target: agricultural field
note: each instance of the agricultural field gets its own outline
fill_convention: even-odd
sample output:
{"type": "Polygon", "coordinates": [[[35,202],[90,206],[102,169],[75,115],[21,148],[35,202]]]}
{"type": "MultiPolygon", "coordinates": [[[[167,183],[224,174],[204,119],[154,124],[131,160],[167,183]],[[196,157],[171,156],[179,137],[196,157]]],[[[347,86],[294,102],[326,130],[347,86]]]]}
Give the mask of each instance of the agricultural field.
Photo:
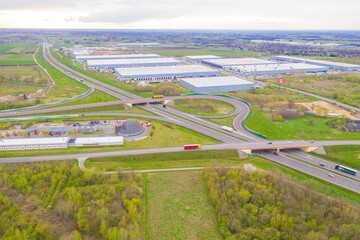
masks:
{"type": "Polygon", "coordinates": [[[280,139],[284,140],[289,139],[324,140],[356,140],[360,138],[360,133],[352,132],[344,132],[341,128],[345,122],[344,119],[334,117],[334,118],[327,117],[307,116],[301,116],[296,119],[291,119],[273,120],[274,112],[266,111],[262,111],[258,108],[254,108],[253,112],[246,122],[246,124],[249,128],[266,136],[270,139],[280,139]]]}
{"type": "Polygon", "coordinates": [[[3,82],[3,81],[18,82],[41,84],[45,85],[50,83],[50,80],[46,73],[39,67],[37,66],[2,66],[4,67],[0,67],[0,81],[3,82]]]}
{"type": "Polygon", "coordinates": [[[353,207],[346,202],[333,199],[312,190],[304,188],[282,176],[260,171],[249,165],[242,169],[218,167],[215,165],[204,170],[206,182],[209,189],[211,199],[215,207],[221,233],[225,239],[302,239],[306,238],[319,239],[325,236],[330,239],[356,239],[360,232],[359,224],[360,216],[359,210],[353,207]]]}
{"type": "MultiPolygon", "coordinates": [[[[149,121],[153,124],[148,130],[148,137],[142,140],[131,142],[127,142],[123,145],[80,147],[73,147],[66,149],[49,149],[46,151],[37,150],[13,151],[0,152],[0,157],[32,156],[37,155],[53,155],[60,154],[83,153],[113,151],[135,149],[168,147],[181,146],[191,143],[210,144],[218,143],[219,141],[189,129],[174,124],[153,120],[149,121]]],[[[115,119],[126,119],[126,117],[118,117],[115,119]]],[[[112,119],[106,116],[101,119],[112,119]]],[[[93,117],[91,118],[97,120],[102,118],[93,117]]],[[[76,121],[76,119],[72,119],[70,120],[76,121]]],[[[79,120],[84,119],[80,117],[79,120]]]]}
{"type": "Polygon", "coordinates": [[[33,55],[29,54],[0,54],[0,66],[25,65],[34,65],[36,64],[33,58],[33,55]]]}
{"type": "Polygon", "coordinates": [[[119,168],[123,170],[134,170],[157,169],[175,168],[196,167],[202,167],[214,161],[234,165],[241,163],[238,157],[238,152],[235,150],[214,150],[210,151],[199,151],[177,152],[168,153],[148,154],[128,156],[122,156],[98,158],[91,158],[85,161],[85,166],[90,169],[94,167],[98,170],[103,171],[115,171],[119,168]]]}
{"type": "Polygon", "coordinates": [[[0,54],[31,54],[35,53],[37,48],[37,44],[35,43],[4,43],[0,44],[0,54]]]}
{"type": "Polygon", "coordinates": [[[0,239],[114,239],[118,239],[122,236],[129,236],[133,239],[142,238],[143,234],[139,227],[144,204],[142,191],[143,183],[141,176],[130,176],[104,175],[91,170],[82,171],[75,161],[57,161],[52,162],[11,164],[2,164],[0,168],[0,186],[2,190],[0,194],[0,239]]]}
{"type": "Polygon", "coordinates": [[[264,55],[264,53],[251,51],[237,50],[231,48],[225,47],[203,47],[187,45],[182,46],[166,46],[162,47],[142,48],[133,48],[140,52],[145,52],[149,53],[158,54],[165,57],[174,56],[178,57],[182,56],[193,55],[215,55],[227,57],[260,57],[264,55]]]}
{"type": "MultiPolygon", "coordinates": [[[[326,97],[351,105],[359,107],[360,105],[360,74],[327,74],[318,76],[314,75],[305,75],[290,77],[285,77],[285,84],[282,84],[286,87],[289,87],[320,95],[326,97]]],[[[277,79],[267,79],[266,82],[268,83],[277,84],[277,79]]]]}
{"type": "Polygon", "coordinates": [[[196,171],[188,172],[150,173],[146,174],[146,183],[147,187],[146,196],[147,209],[146,226],[146,239],[222,239],[220,234],[216,217],[203,180],[202,172],[196,171]]]}
{"type": "Polygon", "coordinates": [[[178,110],[186,112],[197,115],[215,116],[222,115],[226,115],[231,113],[234,112],[235,108],[233,105],[223,101],[210,99],[178,99],[174,100],[174,106],[169,106],[178,110]]]}

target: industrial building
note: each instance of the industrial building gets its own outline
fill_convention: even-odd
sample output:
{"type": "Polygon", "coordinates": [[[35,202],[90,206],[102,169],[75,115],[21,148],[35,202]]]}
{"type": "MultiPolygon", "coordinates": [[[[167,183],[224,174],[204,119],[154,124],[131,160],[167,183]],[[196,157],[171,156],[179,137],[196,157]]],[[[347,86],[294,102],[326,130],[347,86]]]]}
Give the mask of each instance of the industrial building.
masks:
{"type": "Polygon", "coordinates": [[[183,63],[182,62],[175,59],[169,58],[137,58],[135,59],[115,59],[93,60],[88,60],[87,63],[88,69],[113,69],[117,68],[134,67],[139,67],[160,66],[165,66],[180,65],[183,63]]]}
{"type": "Polygon", "coordinates": [[[296,57],[284,56],[273,56],[272,59],[280,61],[292,62],[297,63],[304,63],[321,66],[327,67],[331,69],[334,69],[349,72],[355,71],[359,71],[360,69],[360,65],[344,63],[320,60],[308,59],[296,57]]]}
{"type": "Polygon", "coordinates": [[[320,66],[307,64],[303,63],[290,63],[286,64],[278,64],[256,65],[249,65],[237,66],[225,67],[226,70],[245,76],[260,75],[273,75],[282,74],[305,73],[310,73],[327,72],[330,68],[320,66]]]}
{"type": "Polygon", "coordinates": [[[195,55],[191,56],[184,56],[184,59],[189,61],[200,62],[204,60],[217,59],[222,59],[221,57],[213,55],[195,55]]]}
{"type": "Polygon", "coordinates": [[[114,59],[127,59],[146,58],[159,58],[162,56],[155,54],[129,54],[125,55],[87,55],[75,56],[75,61],[81,63],[86,62],[89,60],[95,60],[114,59]]]}
{"type": "Polygon", "coordinates": [[[202,78],[198,78],[180,79],[180,84],[185,87],[194,92],[198,93],[219,92],[223,92],[243,90],[249,90],[255,88],[255,84],[251,82],[232,76],[227,76],[225,77],[220,77],[202,78]]]}
{"type": "Polygon", "coordinates": [[[49,137],[45,138],[24,138],[8,139],[4,138],[0,140],[0,151],[21,150],[43,149],[65,148],[67,148],[68,147],[69,137],[49,137]]]}
{"type": "Polygon", "coordinates": [[[115,127],[116,134],[122,136],[127,137],[139,135],[145,131],[145,129],[138,121],[134,120],[127,120],[121,124],[116,126],[115,127]]]}
{"type": "Polygon", "coordinates": [[[158,43],[145,43],[139,42],[137,43],[122,43],[116,44],[120,47],[157,47],[161,45],[158,43]]]}
{"type": "Polygon", "coordinates": [[[105,137],[77,137],[74,143],[75,146],[89,146],[108,145],[123,145],[124,143],[124,138],[121,136],[109,136],[105,137]]]}
{"type": "Polygon", "coordinates": [[[224,68],[229,66],[233,66],[252,65],[260,65],[273,64],[277,64],[276,62],[272,61],[265,60],[261,59],[253,58],[228,58],[224,59],[220,58],[221,59],[213,59],[203,60],[202,62],[211,66],[217,67],[220,68],[224,68]]]}
{"type": "Polygon", "coordinates": [[[155,80],[170,79],[188,77],[186,78],[197,77],[211,77],[220,75],[220,71],[204,66],[200,65],[183,65],[179,66],[170,66],[148,67],[144,67],[122,68],[116,68],[115,70],[116,74],[120,77],[121,80],[155,80]]]}

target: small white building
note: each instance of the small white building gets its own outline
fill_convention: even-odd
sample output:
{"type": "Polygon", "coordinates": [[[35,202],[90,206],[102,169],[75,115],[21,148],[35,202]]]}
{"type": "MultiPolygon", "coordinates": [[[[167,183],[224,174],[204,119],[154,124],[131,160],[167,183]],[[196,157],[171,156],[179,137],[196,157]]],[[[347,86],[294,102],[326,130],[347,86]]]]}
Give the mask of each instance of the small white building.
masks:
{"type": "Polygon", "coordinates": [[[194,92],[199,93],[220,92],[224,92],[244,90],[248,90],[255,89],[255,83],[242,79],[232,76],[227,76],[223,77],[212,77],[196,78],[180,79],[180,84],[185,87],[194,92]]]}
{"type": "Polygon", "coordinates": [[[67,148],[68,147],[69,137],[47,137],[43,138],[24,138],[8,139],[4,138],[0,140],[0,151],[21,150],[25,150],[46,149],[67,148]]]}
{"type": "Polygon", "coordinates": [[[75,146],[89,146],[108,145],[123,145],[124,143],[124,137],[120,136],[110,136],[106,137],[80,137],[76,138],[75,143],[74,141],[75,146]]]}

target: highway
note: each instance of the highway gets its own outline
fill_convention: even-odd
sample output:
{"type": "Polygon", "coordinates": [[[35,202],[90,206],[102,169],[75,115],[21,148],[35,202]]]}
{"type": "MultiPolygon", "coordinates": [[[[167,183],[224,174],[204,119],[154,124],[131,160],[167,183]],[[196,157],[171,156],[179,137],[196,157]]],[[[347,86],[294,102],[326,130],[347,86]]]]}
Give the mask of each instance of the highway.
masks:
{"type": "MultiPolygon", "coordinates": [[[[143,108],[156,113],[161,116],[153,116],[133,114],[107,113],[83,114],[87,116],[115,116],[135,116],[150,119],[154,119],[174,123],[204,134],[219,140],[223,143],[220,144],[208,145],[203,146],[201,150],[230,149],[266,149],[257,154],[266,158],[294,169],[304,172],[308,174],[356,192],[360,192],[359,180],[348,177],[343,177],[344,173],[333,174],[336,177],[329,177],[329,170],[317,166],[316,162],[321,160],[309,157],[310,155],[300,151],[290,150],[285,151],[288,156],[284,154],[276,155],[272,153],[276,148],[296,148],[313,146],[340,145],[360,145],[360,141],[319,141],[313,142],[300,140],[274,141],[269,145],[269,141],[256,136],[250,133],[244,128],[242,123],[250,111],[249,107],[245,104],[237,100],[223,97],[204,95],[199,96],[187,96],[167,97],[161,100],[169,100],[189,98],[195,98],[216,99],[228,102],[235,106],[235,112],[224,116],[236,115],[233,124],[236,131],[230,132],[224,130],[218,125],[205,120],[209,116],[197,116],[168,107],[164,108],[156,106],[142,106],[143,108]]],[[[44,59],[61,72],[70,72],[72,77],[79,81],[83,78],[83,82],[93,88],[107,93],[120,99],[119,101],[89,104],[78,106],[73,106],[48,108],[0,113],[0,117],[11,117],[38,113],[44,114],[52,112],[98,106],[131,103],[138,104],[142,102],[155,101],[152,99],[140,98],[140,97],[87,76],[72,69],[60,63],[51,55],[48,44],[44,44],[44,59]]],[[[44,156],[18,157],[12,158],[0,158],[0,163],[63,160],[94,157],[122,156],[127,155],[145,154],[184,151],[182,147],[142,149],[92,153],[71,154],[44,156]]],[[[334,166],[327,163],[329,167],[334,166]]]]}

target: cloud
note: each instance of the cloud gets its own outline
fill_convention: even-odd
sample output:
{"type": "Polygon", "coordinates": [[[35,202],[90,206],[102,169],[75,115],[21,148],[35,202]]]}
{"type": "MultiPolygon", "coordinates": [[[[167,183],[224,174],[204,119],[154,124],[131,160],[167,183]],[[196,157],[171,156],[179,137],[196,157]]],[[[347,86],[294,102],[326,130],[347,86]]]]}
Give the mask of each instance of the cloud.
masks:
{"type": "Polygon", "coordinates": [[[68,17],[63,19],[65,20],[63,21],[68,22],[72,22],[76,20],[72,17],[68,17]]]}

